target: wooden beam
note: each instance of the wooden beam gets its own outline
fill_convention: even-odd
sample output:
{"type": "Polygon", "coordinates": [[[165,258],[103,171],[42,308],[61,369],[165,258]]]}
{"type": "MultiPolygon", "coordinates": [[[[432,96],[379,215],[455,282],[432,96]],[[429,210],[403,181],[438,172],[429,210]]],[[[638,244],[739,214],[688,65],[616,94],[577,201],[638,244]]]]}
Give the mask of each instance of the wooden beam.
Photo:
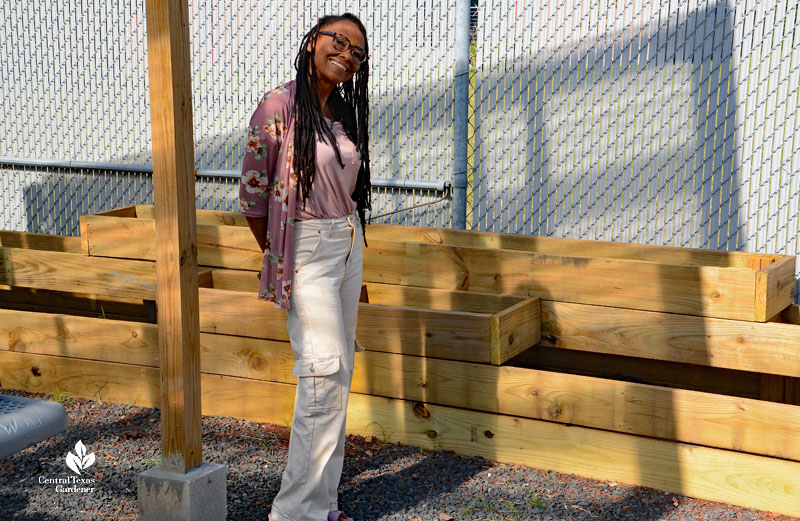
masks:
{"type": "MultiPolygon", "coordinates": [[[[679,248],[649,249],[643,254],[636,245],[604,243],[596,249],[593,241],[576,241],[567,248],[558,248],[558,242],[566,239],[549,239],[547,251],[527,251],[511,236],[482,235],[476,246],[470,232],[457,240],[468,245],[437,244],[436,240],[449,240],[451,231],[397,226],[390,240],[371,237],[365,253],[365,282],[370,282],[453,290],[506,293],[552,300],[743,320],[755,320],[762,315],[756,312],[756,277],[763,281],[761,286],[781,289],[764,293],[769,309],[780,309],[792,303],[787,288],[794,279],[785,266],[793,258],[785,256],[757,256],[736,252],[683,251],[679,248]],[[400,242],[403,237],[427,239],[431,242],[400,242]],[[767,264],[763,271],[755,271],[753,266],[767,264]]],[[[248,229],[237,225],[198,224],[199,257],[202,265],[236,269],[259,270],[262,257],[248,229]]],[[[92,255],[151,258],[154,239],[149,230],[150,220],[92,217],[87,226],[92,255]],[[121,220],[130,220],[124,233],[119,233],[121,220]]],[[[220,222],[215,217],[204,222],[220,222]]]]}
{"type": "Polygon", "coordinates": [[[570,302],[744,320],[754,320],[755,271],[745,268],[727,268],[662,264],[653,262],[612,260],[600,258],[556,256],[541,253],[371,239],[365,256],[364,281],[457,290],[504,293],[539,297],[545,300],[570,302]]]}
{"type": "Polygon", "coordinates": [[[158,367],[158,326],[154,324],[116,320],[43,313],[0,310],[0,350],[22,353],[42,354],[72,358],[158,367]]]}
{"type": "Polygon", "coordinates": [[[367,239],[415,242],[494,249],[501,249],[534,252],[556,255],[643,261],[690,266],[749,267],[753,259],[772,261],[780,256],[738,252],[620,243],[615,242],[533,236],[490,232],[468,231],[439,228],[382,224],[371,224],[367,229],[367,239]]]}
{"type": "Polygon", "coordinates": [[[75,253],[81,253],[81,239],[77,237],[52,235],[21,232],[6,231],[0,230],[0,247],[9,248],[16,248],[36,250],[42,250],[75,253]]]}
{"type": "Polygon", "coordinates": [[[603,480],[610,480],[650,487],[674,493],[795,516],[800,515],[800,464],[796,462],[586,428],[438,406],[425,407],[425,417],[415,414],[419,407],[416,403],[353,394],[348,410],[347,431],[363,435],[382,435],[376,425],[385,430],[391,441],[419,446],[432,450],[452,450],[460,454],[479,456],[494,461],[508,462],[603,480]]]}
{"type": "Polygon", "coordinates": [[[162,470],[184,473],[202,463],[198,297],[194,162],[188,4],[185,0],[147,0],[146,6],[150,104],[152,125],[157,279],[157,303],[160,344],[161,378],[161,426],[162,470]]]}
{"type": "MultiPolygon", "coordinates": [[[[511,357],[539,342],[539,305],[537,299],[529,299],[503,312],[492,314],[424,309],[408,307],[360,303],[359,308],[357,337],[360,344],[368,348],[382,351],[487,363],[503,363],[511,357]]],[[[200,328],[203,332],[288,341],[285,325],[285,311],[269,303],[255,300],[253,294],[225,290],[200,288],[200,328]]]]}
{"type": "Polygon", "coordinates": [[[147,303],[153,301],[107,297],[99,297],[95,295],[29,288],[18,288],[0,284],[0,308],[23,311],[35,311],[45,313],[67,314],[91,317],[101,317],[124,320],[155,322],[155,317],[149,317],[147,303]]]}
{"type": "Polygon", "coordinates": [[[200,311],[199,316],[199,327],[202,332],[286,341],[290,340],[286,328],[286,310],[276,308],[274,304],[257,300],[253,295],[240,292],[203,288],[199,288],[200,311]]]}
{"type": "Polygon", "coordinates": [[[544,301],[542,305],[542,344],[550,347],[636,357],[788,376],[800,377],[800,325],[773,323],[758,323],[633,310],[589,305],[544,301]]]}
{"type": "MultiPolygon", "coordinates": [[[[572,256],[611,258],[698,266],[747,267],[756,271],[782,257],[778,255],[763,254],[718,250],[632,244],[603,241],[595,241],[486,232],[453,230],[449,229],[372,223],[367,229],[368,239],[425,242],[494,249],[506,249],[572,256]]],[[[198,210],[198,225],[247,227],[246,220],[237,212],[209,210],[198,210]]],[[[152,206],[142,205],[137,207],[139,218],[152,219],[152,206]]]]}
{"type": "MultiPolygon", "coordinates": [[[[513,367],[502,367],[369,351],[357,354],[352,388],[353,392],[584,426],[779,457],[800,460],[800,418],[792,406],[754,400],[612,380],[513,367]]],[[[0,312],[0,349],[11,352],[158,367],[157,327],[153,325],[53,315],[0,312]]],[[[292,352],[289,343],[221,335],[201,334],[201,372],[294,384],[292,352]]]]}
{"type": "MultiPolygon", "coordinates": [[[[376,283],[365,283],[371,304],[391,305],[448,311],[461,311],[494,314],[522,302],[527,297],[489,293],[447,290],[376,283]]],[[[208,286],[218,289],[256,293],[258,288],[258,280],[254,271],[223,269],[212,269],[212,283],[208,286]]]]}
{"type": "MultiPolygon", "coordinates": [[[[153,220],[111,217],[94,215],[82,217],[85,226],[89,255],[96,256],[151,260],[155,260],[155,245],[154,224],[153,220]]],[[[198,261],[200,265],[240,269],[258,269],[262,261],[261,253],[247,228],[198,225],[196,238],[198,247],[198,261]]]]}
{"type": "Polygon", "coordinates": [[[791,306],[793,300],[795,283],[794,279],[796,260],[795,256],[784,256],[775,262],[763,268],[756,273],[755,317],[757,321],[766,321],[778,315],[785,309],[791,306]]]}
{"type": "Polygon", "coordinates": [[[510,307],[493,314],[490,318],[491,345],[490,364],[500,365],[534,345],[539,343],[541,338],[541,300],[537,298],[529,298],[510,307]]]}
{"type": "MultiPolygon", "coordinates": [[[[433,450],[453,450],[461,454],[481,456],[492,461],[509,462],[604,480],[611,480],[651,487],[679,494],[791,515],[800,516],[800,463],[793,461],[550,422],[353,393],[349,400],[347,432],[363,435],[381,435],[382,428],[390,441],[414,445],[433,450]]],[[[158,372],[153,368],[14,353],[0,352],[4,375],[1,387],[44,393],[60,391],[90,398],[149,407],[159,406],[158,372]]],[[[283,424],[290,423],[295,388],[291,385],[224,376],[203,375],[204,414],[283,424]]]]}
{"type": "Polygon", "coordinates": [[[19,287],[51,290],[57,288],[62,291],[125,298],[152,299],[155,293],[156,283],[156,267],[152,262],[106,258],[87,257],[82,254],[9,248],[0,248],[0,284],[19,287]]]}

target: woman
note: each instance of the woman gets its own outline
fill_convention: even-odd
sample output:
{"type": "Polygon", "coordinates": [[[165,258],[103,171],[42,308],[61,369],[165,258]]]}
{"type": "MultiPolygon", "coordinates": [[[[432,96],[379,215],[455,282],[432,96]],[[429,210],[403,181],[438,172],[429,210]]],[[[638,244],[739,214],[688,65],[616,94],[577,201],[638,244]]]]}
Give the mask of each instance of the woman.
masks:
{"type": "Polygon", "coordinates": [[[273,499],[271,521],[345,521],[351,519],[337,508],[337,491],[343,465],[346,411],[354,360],[356,323],[362,276],[362,249],[365,212],[370,206],[369,158],[367,132],[368,112],[368,48],[365,28],[358,18],[348,12],[340,16],[324,16],[304,37],[295,61],[296,79],[266,94],[251,117],[240,189],[241,210],[265,256],[260,277],[259,297],[287,309],[287,325],[295,361],[293,374],[298,380],[288,459],[278,495],[273,499]]]}

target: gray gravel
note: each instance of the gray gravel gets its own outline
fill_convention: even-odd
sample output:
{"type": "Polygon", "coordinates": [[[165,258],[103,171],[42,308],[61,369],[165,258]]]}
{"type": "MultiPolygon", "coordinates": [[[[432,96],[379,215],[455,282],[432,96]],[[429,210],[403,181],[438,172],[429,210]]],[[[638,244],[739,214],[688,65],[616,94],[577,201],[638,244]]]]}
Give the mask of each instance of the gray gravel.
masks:
{"type": "MultiPolygon", "coordinates": [[[[492,463],[479,458],[459,456],[449,452],[431,452],[370,438],[348,437],[339,505],[357,521],[538,520],[633,520],[768,520],[789,521],[793,518],[669,494],[652,489],[593,480],[514,465],[492,463]]],[[[158,410],[61,397],[70,417],[69,431],[0,461],[0,520],[29,521],[136,520],[136,475],[159,463],[159,415],[158,410]],[[91,492],[57,493],[54,486],[40,480],[74,475],[65,465],[65,457],[80,439],[96,457],[96,463],[84,472],[96,481],[91,492]]],[[[266,520],[270,502],[277,491],[287,455],[289,433],[287,427],[210,416],[203,419],[204,460],[228,465],[228,520],[266,520]]],[[[3,390],[5,394],[41,398],[45,396],[3,390]]]]}

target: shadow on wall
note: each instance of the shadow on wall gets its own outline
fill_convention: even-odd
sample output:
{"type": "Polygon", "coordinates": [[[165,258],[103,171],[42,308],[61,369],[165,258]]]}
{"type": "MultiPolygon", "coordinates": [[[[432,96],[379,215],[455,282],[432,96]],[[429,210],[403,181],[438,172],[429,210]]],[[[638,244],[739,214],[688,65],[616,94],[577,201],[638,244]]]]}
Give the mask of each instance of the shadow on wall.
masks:
{"type": "Polygon", "coordinates": [[[477,165],[473,214],[476,229],[544,235],[736,250],[745,246],[740,210],[738,147],[736,140],[736,80],[733,67],[733,7],[723,0],[693,10],[681,9],[678,16],[652,21],[547,50],[511,68],[477,78],[481,89],[477,103],[477,165]],[[510,161],[518,161],[519,180],[501,178],[510,161]],[[516,139],[500,141],[512,128],[520,132],[516,139]],[[513,100],[513,107],[502,107],[503,100],[513,100]]]}
{"type": "Polygon", "coordinates": [[[76,236],[80,234],[79,219],[81,215],[96,213],[124,205],[143,204],[152,204],[152,180],[150,174],[108,171],[84,171],[40,169],[26,169],[19,174],[23,179],[23,203],[25,232],[76,236]]]}
{"type": "MultiPolygon", "coordinates": [[[[739,167],[737,162],[736,113],[738,104],[734,71],[733,8],[726,0],[719,0],[661,21],[657,19],[549,49],[476,79],[480,87],[476,119],[476,171],[472,214],[474,229],[538,235],[737,250],[746,246],[740,214],[739,167]]],[[[686,453],[677,442],[659,445],[641,436],[621,437],[612,458],[643,481],[673,490],[691,490],[695,477],[685,471],[686,453]]],[[[653,419],[655,437],[670,440],[683,427],[674,395],[666,392],[661,403],[643,404],[634,413],[653,419]]],[[[690,302],[708,302],[702,287],[686,284],[680,296],[690,302]]],[[[675,294],[676,287],[667,287],[671,274],[666,271],[658,276],[663,299],[675,294]]],[[[650,328],[660,330],[656,318],[650,328]]]]}

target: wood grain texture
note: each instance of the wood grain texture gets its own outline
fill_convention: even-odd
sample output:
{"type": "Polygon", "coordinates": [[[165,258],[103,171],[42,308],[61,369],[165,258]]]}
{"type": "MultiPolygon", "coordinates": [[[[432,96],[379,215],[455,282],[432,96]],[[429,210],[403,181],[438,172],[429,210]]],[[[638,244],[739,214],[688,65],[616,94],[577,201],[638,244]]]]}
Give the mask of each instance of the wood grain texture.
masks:
{"type": "MultiPolygon", "coordinates": [[[[107,257],[155,260],[155,225],[152,219],[108,217],[104,216],[85,216],[90,255],[107,257]]],[[[199,264],[206,266],[257,270],[261,267],[262,256],[257,244],[247,228],[202,225],[198,224],[196,234],[199,264]]]]}
{"type": "Polygon", "coordinates": [[[158,367],[158,325],[152,324],[54,314],[0,310],[0,350],[22,353],[43,354],[62,357],[115,362],[158,367]]]}
{"type": "MultiPolygon", "coordinates": [[[[247,222],[244,216],[237,212],[198,209],[196,213],[198,225],[223,226],[238,226],[248,228],[247,222]]],[[[151,205],[135,205],[135,215],[131,215],[143,219],[154,219],[154,207],[151,205]]]]}
{"type": "Polygon", "coordinates": [[[785,256],[757,272],[756,277],[756,295],[755,310],[756,320],[764,322],[778,315],[785,309],[792,305],[794,295],[796,258],[792,256],[785,256]]]}
{"type": "Polygon", "coordinates": [[[789,376],[800,376],[800,326],[791,324],[747,322],[596,306],[544,301],[542,307],[542,344],[551,347],[637,357],[789,376]]]}
{"type": "MultiPolygon", "coordinates": [[[[429,357],[491,363],[491,314],[460,311],[448,311],[359,303],[357,341],[368,349],[429,357]]],[[[273,304],[257,300],[252,293],[216,289],[200,288],[200,328],[202,332],[287,341],[286,312],[273,304]]],[[[530,330],[536,326],[522,324],[532,316],[530,307],[521,306],[503,315],[504,328],[509,330],[505,337],[514,334],[510,328],[517,328],[517,351],[531,347],[536,341],[530,330]],[[525,314],[525,319],[517,318],[516,313],[525,314]]],[[[504,362],[512,351],[506,350],[499,356],[504,362]]]]}
{"type": "MultiPolygon", "coordinates": [[[[365,283],[370,303],[406,307],[452,311],[461,311],[492,314],[515,305],[523,301],[525,297],[498,294],[463,291],[441,290],[437,289],[376,283],[365,283]]],[[[219,268],[211,270],[212,282],[209,287],[220,289],[256,293],[258,286],[256,272],[252,271],[225,269],[219,268]]]]}
{"type": "MultiPolygon", "coordinates": [[[[373,225],[384,232],[373,235],[365,252],[365,281],[439,289],[502,293],[540,297],[544,299],[743,320],[756,320],[756,275],[788,261],[786,256],[775,256],[644,246],[549,238],[544,242],[551,246],[534,251],[518,241],[543,239],[511,235],[458,232],[450,245],[451,230],[404,227],[389,228],[373,225]],[[570,246],[558,247],[558,241],[567,241],[570,246]],[[754,267],[767,265],[760,273],[754,267]]],[[[226,220],[234,225],[198,224],[198,243],[200,263],[207,266],[257,271],[261,264],[261,255],[247,227],[230,216],[211,213],[202,222],[217,223],[226,220]]],[[[110,223],[105,230],[90,224],[88,228],[94,255],[149,258],[148,247],[131,244],[127,236],[116,235],[110,223]]],[[[771,279],[782,290],[765,294],[772,307],[783,305],[772,303],[774,293],[777,302],[785,300],[786,285],[793,277],[779,270],[771,279]]],[[[143,227],[141,239],[142,245],[148,240],[143,227]]],[[[142,218],[130,220],[148,222],[142,218]]]]}
{"type": "Polygon", "coordinates": [[[800,416],[795,406],[597,378],[504,366],[500,367],[443,360],[437,360],[366,351],[357,355],[353,386],[353,392],[436,404],[589,427],[800,460],[800,416]]]}
{"type": "Polygon", "coordinates": [[[560,256],[509,250],[495,250],[424,243],[403,242],[372,239],[364,263],[364,281],[455,290],[504,293],[526,296],[535,296],[549,300],[745,320],[753,320],[755,272],[745,268],[695,267],[610,259],[560,256]]]}
{"type": "Polygon", "coordinates": [[[203,288],[199,288],[200,310],[199,318],[200,330],[206,333],[212,333],[287,341],[289,340],[286,328],[286,310],[276,308],[274,303],[257,300],[254,294],[233,291],[203,288]]]}
{"type": "Polygon", "coordinates": [[[86,256],[90,255],[89,248],[89,234],[87,228],[86,216],[80,216],[79,219],[80,241],[80,253],[86,256]]]}
{"type": "MultiPolygon", "coordinates": [[[[426,419],[414,413],[421,408],[416,402],[353,393],[349,400],[347,432],[363,435],[380,435],[379,426],[389,435],[389,441],[416,445],[432,450],[452,450],[461,454],[481,456],[492,461],[510,462],[594,478],[647,486],[674,493],[792,515],[800,515],[800,466],[798,462],[549,422],[425,404],[426,419]]],[[[78,360],[64,362],[54,357],[0,352],[0,361],[4,367],[3,388],[49,393],[55,389],[79,396],[149,407],[158,405],[158,372],[152,368],[78,360]]],[[[247,379],[203,374],[203,414],[283,424],[290,422],[295,386],[247,379]]]]}
{"type": "Polygon", "coordinates": [[[444,228],[417,227],[382,224],[372,224],[367,227],[367,239],[424,242],[447,245],[535,252],[557,255],[642,261],[693,266],[705,266],[751,268],[753,258],[760,267],[762,261],[771,262],[782,256],[749,253],[620,243],[588,240],[545,237],[487,232],[456,230],[444,228]]]}
{"type": "Polygon", "coordinates": [[[0,247],[9,248],[17,248],[33,250],[41,250],[74,253],[82,253],[81,246],[81,239],[77,237],[41,234],[0,230],[0,247]]]}
{"type": "Polygon", "coordinates": [[[525,300],[492,315],[491,320],[491,343],[490,364],[501,365],[522,352],[539,343],[541,336],[541,302],[539,298],[532,297],[525,300]]]}
{"type": "Polygon", "coordinates": [[[492,461],[512,462],[537,468],[652,487],[669,492],[792,515],[800,514],[800,466],[797,462],[752,455],[547,422],[434,406],[427,407],[428,417],[422,418],[414,414],[415,403],[353,394],[348,412],[348,431],[364,435],[381,435],[374,425],[379,425],[391,434],[390,441],[420,446],[432,450],[452,450],[458,453],[480,456],[492,461]]]}
{"type": "Polygon", "coordinates": [[[117,259],[87,257],[81,254],[8,248],[0,248],[0,284],[12,286],[92,294],[102,296],[129,298],[152,299],[155,294],[156,282],[155,265],[151,262],[117,259]]]}
{"type": "Polygon", "coordinates": [[[0,285],[0,308],[24,311],[34,311],[46,313],[63,313],[73,315],[110,318],[114,319],[140,321],[155,321],[155,316],[150,320],[148,316],[146,302],[153,302],[140,299],[126,299],[110,297],[105,297],[87,294],[29,288],[19,288],[6,285],[0,285]]]}
{"type": "Polygon", "coordinates": [[[426,310],[415,308],[360,303],[359,307],[357,331],[358,342],[367,349],[421,356],[487,363],[491,362],[491,348],[490,315],[474,313],[433,310],[426,310]]]}
{"type": "Polygon", "coordinates": [[[88,245],[88,254],[92,256],[147,260],[154,261],[156,257],[155,242],[155,221],[147,220],[100,215],[81,216],[82,227],[81,229],[82,237],[88,245]]]}
{"type": "MultiPolygon", "coordinates": [[[[513,367],[502,367],[369,351],[357,354],[352,388],[353,392],[557,422],[799,460],[800,456],[800,417],[793,406],[767,402],[597,378],[513,367]]],[[[70,317],[18,317],[18,327],[0,315],[0,350],[21,353],[158,367],[157,326],[70,317]],[[109,340],[102,343],[103,331],[109,340]]],[[[204,373],[294,384],[292,351],[288,343],[221,335],[201,334],[201,369],[204,373]]]]}
{"type": "Polygon", "coordinates": [[[199,349],[197,259],[198,254],[195,209],[194,146],[193,134],[188,1],[146,0],[146,9],[150,112],[152,134],[157,280],[157,303],[160,345],[162,411],[161,416],[161,434],[162,470],[183,473],[202,464],[200,365],[199,349]]]}

